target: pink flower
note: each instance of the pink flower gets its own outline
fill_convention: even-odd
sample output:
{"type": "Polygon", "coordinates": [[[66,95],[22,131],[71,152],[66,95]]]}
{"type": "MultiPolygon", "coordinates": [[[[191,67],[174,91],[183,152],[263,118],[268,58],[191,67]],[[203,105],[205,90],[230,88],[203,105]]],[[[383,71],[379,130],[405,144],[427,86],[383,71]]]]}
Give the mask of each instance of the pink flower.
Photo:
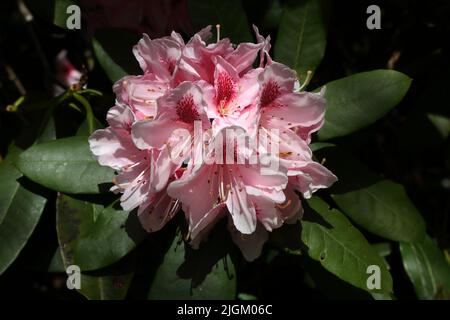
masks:
{"type": "Polygon", "coordinates": [[[165,94],[169,87],[168,83],[156,80],[155,75],[151,73],[139,76],[126,76],[115,83],[112,90],[115,92],[117,101],[130,107],[138,120],[149,119],[153,119],[156,115],[156,100],[165,94]]]}
{"type": "Polygon", "coordinates": [[[260,86],[261,88],[259,106],[261,110],[260,126],[262,130],[278,129],[280,133],[273,137],[269,136],[268,140],[279,145],[280,163],[287,168],[290,184],[307,198],[311,197],[313,192],[321,188],[327,188],[338,179],[330,171],[320,164],[312,160],[312,153],[308,146],[312,133],[316,131],[324,124],[325,102],[321,94],[317,94],[306,92],[293,92],[296,79],[296,73],[284,65],[277,63],[273,63],[266,67],[259,77],[260,86]]]}
{"type": "Polygon", "coordinates": [[[133,52],[143,71],[147,74],[149,73],[154,75],[155,79],[167,83],[171,81],[174,72],[178,64],[184,46],[184,42],[181,36],[175,32],[172,32],[172,36],[151,40],[147,34],[144,34],[143,37],[133,49],[133,52]]]}
{"type": "Polygon", "coordinates": [[[157,100],[158,111],[154,120],[136,122],[133,126],[132,133],[134,142],[137,147],[144,150],[163,149],[171,150],[165,154],[167,163],[173,164],[174,170],[178,166],[190,155],[193,145],[191,137],[194,132],[194,123],[197,121],[203,128],[207,129],[211,126],[205,111],[206,107],[202,97],[202,93],[199,87],[190,82],[183,82],[174,89],[169,90],[165,95],[157,100]]]}
{"type": "MultiPolygon", "coordinates": [[[[89,138],[90,147],[94,155],[96,155],[100,164],[111,167],[120,172],[114,179],[115,186],[112,187],[111,191],[123,193],[120,199],[123,210],[131,210],[139,206],[139,215],[145,215],[145,210],[149,210],[153,206],[155,210],[159,211],[167,209],[160,207],[166,202],[161,202],[160,199],[166,197],[161,191],[166,185],[168,170],[160,164],[165,154],[164,151],[152,150],[140,150],[134,144],[131,138],[131,126],[137,120],[129,107],[122,105],[117,105],[109,110],[107,117],[109,127],[95,131],[89,138]],[[155,169],[159,164],[159,169],[155,169]]],[[[144,226],[148,229],[156,230],[155,224],[147,222],[144,226]]]]}
{"type": "Polygon", "coordinates": [[[270,37],[264,38],[254,26],[258,43],[243,43],[234,47],[227,38],[209,44],[205,42],[212,36],[210,26],[196,33],[185,45],[180,35],[174,33],[169,37],[151,40],[146,34],[133,51],[143,71],[143,75],[125,77],[113,85],[118,104],[108,112],[109,127],[95,132],[89,140],[92,151],[101,163],[117,170],[113,191],[122,193],[121,204],[125,210],[137,209],[140,221],[148,232],[159,230],[182,207],[190,230],[187,236],[193,247],[198,247],[219,219],[227,217],[231,236],[248,261],[258,257],[270,232],[286,223],[296,222],[303,213],[298,192],[306,199],[319,189],[328,187],[338,179],[321,164],[314,161],[309,145],[312,133],[320,129],[324,122],[325,104],[323,93],[298,92],[298,81],[295,71],[269,58],[270,37]],[[259,55],[259,68],[252,67],[259,55]]]}

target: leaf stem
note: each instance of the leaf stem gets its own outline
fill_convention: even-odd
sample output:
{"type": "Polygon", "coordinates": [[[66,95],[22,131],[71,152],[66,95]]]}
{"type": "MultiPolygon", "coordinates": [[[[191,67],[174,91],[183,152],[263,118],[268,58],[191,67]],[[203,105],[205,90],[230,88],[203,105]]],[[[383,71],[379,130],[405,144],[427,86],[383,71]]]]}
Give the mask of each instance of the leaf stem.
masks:
{"type": "Polygon", "coordinates": [[[94,132],[94,117],[93,113],[92,108],[88,100],[80,94],[75,92],[73,92],[73,97],[83,105],[86,111],[86,116],[88,123],[88,129],[90,134],[94,132]]]}

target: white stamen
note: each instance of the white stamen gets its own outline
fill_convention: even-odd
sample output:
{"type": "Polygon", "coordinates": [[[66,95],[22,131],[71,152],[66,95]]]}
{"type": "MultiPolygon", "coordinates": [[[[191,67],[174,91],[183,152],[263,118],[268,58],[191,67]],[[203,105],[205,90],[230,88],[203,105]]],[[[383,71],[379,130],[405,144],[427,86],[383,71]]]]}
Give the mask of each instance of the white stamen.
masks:
{"type": "Polygon", "coordinates": [[[220,24],[218,24],[216,25],[217,35],[217,44],[220,40],[220,24]]]}
{"type": "Polygon", "coordinates": [[[307,73],[306,78],[303,84],[299,87],[298,92],[303,90],[309,83],[312,77],[313,72],[310,70],[308,70],[307,73]]]}

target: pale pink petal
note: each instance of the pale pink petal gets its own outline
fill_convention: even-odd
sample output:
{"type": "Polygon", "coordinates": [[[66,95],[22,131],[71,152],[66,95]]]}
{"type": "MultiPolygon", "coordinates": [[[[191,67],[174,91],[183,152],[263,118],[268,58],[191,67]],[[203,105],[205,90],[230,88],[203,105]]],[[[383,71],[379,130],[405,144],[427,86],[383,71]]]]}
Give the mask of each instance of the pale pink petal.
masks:
{"type": "Polygon", "coordinates": [[[188,220],[190,232],[193,238],[204,228],[208,221],[212,221],[219,212],[219,208],[224,206],[218,200],[219,196],[218,177],[214,173],[216,169],[215,165],[203,165],[199,170],[192,172],[185,172],[181,178],[170,183],[167,189],[167,193],[173,198],[178,199],[182,204],[182,206],[188,220]]]}
{"type": "Polygon", "coordinates": [[[235,109],[234,100],[238,94],[238,88],[239,76],[236,70],[227,62],[221,57],[216,57],[216,67],[214,75],[214,84],[216,91],[215,99],[215,103],[217,107],[220,114],[226,114],[230,113],[235,109]]]}
{"type": "Polygon", "coordinates": [[[235,165],[237,171],[233,174],[239,174],[242,176],[242,180],[245,185],[248,185],[262,188],[267,187],[282,189],[285,187],[288,181],[287,176],[285,172],[283,172],[283,168],[277,168],[271,169],[270,167],[264,168],[267,170],[263,172],[261,169],[261,166],[253,165],[235,165]]]}
{"type": "Polygon", "coordinates": [[[140,121],[135,123],[132,127],[132,138],[134,143],[139,149],[162,148],[169,140],[171,136],[179,127],[176,122],[169,119],[164,120],[160,120],[140,121]]]}
{"type": "Polygon", "coordinates": [[[325,110],[325,101],[320,95],[306,92],[302,92],[298,93],[285,94],[278,98],[268,107],[263,107],[262,114],[262,121],[270,127],[289,128],[297,126],[308,127],[313,126],[323,121],[325,110]]]}
{"type": "Polygon", "coordinates": [[[147,198],[150,194],[150,187],[151,173],[148,168],[148,164],[144,162],[137,164],[130,168],[122,172],[115,177],[115,183],[123,193],[120,199],[122,208],[127,211],[130,211],[142,204],[147,198]]]}
{"type": "Polygon", "coordinates": [[[263,196],[257,197],[251,197],[252,201],[256,209],[256,213],[258,221],[264,226],[267,231],[271,231],[274,229],[278,228],[283,224],[283,220],[277,209],[276,204],[270,199],[263,196]]]}
{"type": "Polygon", "coordinates": [[[229,175],[228,183],[223,187],[228,188],[229,185],[230,190],[227,197],[226,202],[227,207],[233,220],[233,222],[237,230],[244,234],[249,234],[253,233],[256,227],[256,212],[254,207],[252,203],[249,199],[244,184],[240,178],[233,175],[229,175]]]}
{"type": "Polygon", "coordinates": [[[297,133],[300,138],[304,140],[309,145],[311,141],[311,137],[313,133],[318,131],[323,125],[325,121],[325,118],[322,118],[322,120],[310,126],[305,127],[303,126],[299,126],[292,129],[297,133]]]}
{"type": "Polygon", "coordinates": [[[110,126],[114,128],[118,128],[126,130],[130,130],[131,128],[132,123],[135,121],[135,117],[131,109],[124,105],[117,105],[111,108],[110,108],[108,112],[106,117],[108,122],[110,126]]]}
{"type": "Polygon", "coordinates": [[[170,178],[173,174],[181,165],[181,163],[177,164],[172,160],[167,147],[164,147],[158,154],[154,167],[154,176],[152,182],[152,192],[158,192],[166,188],[167,185],[170,178]]]}
{"type": "Polygon", "coordinates": [[[128,165],[134,164],[136,160],[136,155],[140,153],[140,150],[135,147],[127,130],[108,127],[109,128],[97,130],[89,137],[89,143],[92,153],[97,157],[100,164],[104,166],[108,166],[116,169],[120,169],[128,165]]]}
{"type": "Polygon", "coordinates": [[[297,174],[289,177],[289,183],[297,190],[302,193],[305,198],[310,198],[314,192],[320,189],[330,187],[333,183],[337,181],[337,177],[330,171],[322,165],[316,162],[310,162],[309,164],[295,171],[290,169],[297,174]]]}
{"type": "Polygon", "coordinates": [[[256,44],[252,43],[241,43],[233,52],[227,55],[225,59],[234,67],[239,74],[245,72],[252,67],[253,62],[254,62],[259,51],[264,47],[264,43],[260,43],[256,44]]]}
{"type": "Polygon", "coordinates": [[[297,78],[295,71],[284,65],[276,62],[274,62],[265,68],[263,72],[259,76],[259,80],[261,87],[261,108],[265,107],[271,104],[276,99],[282,95],[287,93],[291,93],[294,89],[294,85],[297,78]]]}
{"type": "Polygon", "coordinates": [[[260,89],[260,84],[258,78],[263,70],[262,68],[256,68],[258,69],[253,69],[248,72],[239,79],[239,93],[236,99],[235,103],[241,110],[250,106],[256,106],[258,103],[258,97],[260,89]]]}
{"type": "Polygon", "coordinates": [[[284,222],[289,223],[294,223],[303,216],[303,210],[299,196],[295,192],[290,183],[284,191],[286,198],[286,202],[278,206],[279,213],[284,222]]]}
{"type": "Polygon", "coordinates": [[[171,37],[166,37],[158,39],[152,40],[150,38],[147,34],[144,34],[142,39],[138,43],[137,45],[133,47],[133,52],[141,67],[145,73],[153,73],[156,77],[158,79],[162,81],[170,81],[177,63],[181,56],[181,51],[182,49],[180,43],[175,39],[171,37]]]}
{"type": "Polygon", "coordinates": [[[148,197],[147,201],[140,205],[138,212],[138,217],[141,224],[147,232],[154,232],[159,230],[174,216],[175,216],[179,209],[179,207],[174,199],[170,198],[165,191],[163,191],[148,197]]]}
{"type": "Polygon", "coordinates": [[[258,43],[262,43],[264,45],[261,51],[260,52],[260,67],[264,67],[264,58],[268,59],[267,60],[266,64],[268,65],[272,64],[272,60],[269,54],[270,48],[271,48],[271,44],[270,43],[271,39],[270,35],[265,38],[261,35],[260,34],[258,29],[254,24],[253,27],[256,37],[258,43]]]}
{"type": "Polygon", "coordinates": [[[119,102],[120,103],[125,104],[132,108],[136,115],[138,120],[155,118],[156,112],[156,100],[163,95],[169,89],[166,83],[156,80],[153,74],[146,74],[141,76],[127,76],[121,79],[114,84],[113,89],[119,102]]]}

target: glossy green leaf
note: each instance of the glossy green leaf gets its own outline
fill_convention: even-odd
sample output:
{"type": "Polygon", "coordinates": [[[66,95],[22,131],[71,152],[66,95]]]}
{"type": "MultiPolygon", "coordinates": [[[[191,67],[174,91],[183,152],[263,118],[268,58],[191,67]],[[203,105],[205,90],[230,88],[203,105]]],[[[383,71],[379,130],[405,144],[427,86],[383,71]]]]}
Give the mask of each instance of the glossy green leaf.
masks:
{"type": "Polygon", "coordinates": [[[308,70],[314,71],[320,63],[324,55],[326,44],[328,13],[328,1],[320,0],[303,0],[301,1],[289,1],[284,5],[277,40],[275,44],[275,59],[280,62],[289,66],[297,71],[300,80],[304,79],[308,70]]]}
{"type": "Polygon", "coordinates": [[[450,265],[446,260],[443,252],[432,238],[427,235],[421,242],[408,243],[400,242],[400,250],[403,261],[403,265],[410,279],[413,284],[418,298],[421,299],[450,299],[450,265]]]}
{"type": "Polygon", "coordinates": [[[379,255],[383,260],[385,264],[387,269],[390,270],[390,266],[386,258],[390,255],[392,250],[391,245],[390,243],[386,242],[382,243],[371,244],[374,249],[379,255]]]}
{"type": "Polygon", "coordinates": [[[348,77],[333,81],[325,85],[326,89],[325,97],[327,101],[327,108],[325,116],[325,123],[318,135],[320,140],[325,140],[342,136],[349,134],[373,123],[382,117],[400,102],[410,87],[411,79],[402,73],[392,70],[376,70],[372,71],[359,73],[348,77]]]}
{"type": "MultiPolygon", "coordinates": [[[[77,136],[83,136],[88,137],[90,134],[89,124],[87,119],[84,119],[84,120],[81,124],[76,133],[77,136]]],[[[104,127],[103,126],[101,122],[96,118],[94,116],[93,120],[93,124],[94,130],[100,129],[104,127]]]]}
{"type": "Polygon", "coordinates": [[[361,289],[371,292],[392,292],[392,279],[390,274],[381,258],[364,237],[351,223],[342,213],[335,209],[330,210],[327,204],[318,198],[315,197],[307,201],[311,210],[308,210],[309,215],[302,218],[302,231],[301,238],[303,242],[307,247],[307,254],[315,260],[320,262],[323,267],[341,279],[361,289]],[[372,265],[380,267],[381,285],[380,289],[369,290],[367,286],[367,281],[370,275],[367,272],[367,268],[372,265]]]}
{"type": "Polygon", "coordinates": [[[341,210],[357,224],[377,235],[395,241],[414,241],[421,240],[425,234],[425,223],[421,215],[408,197],[402,185],[381,178],[369,169],[358,160],[349,154],[336,148],[326,148],[317,153],[318,159],[326,159],[325,165],[338,177],[339,181],[335,183],[330,190],[333,198],[341,210]]]}
{"type": "Polygon", "coordinates": [[[59,194],[57,204],[57,226],[59,241],[63,249],[64,255],[71,257],[71,263],[79,266],[83,272],[84,271],[99,269],[115,263],[131,251],[147,234],[140,226],[135,214],[131,214],[116,208],[120,204],[116,203],[106,207],[86,201],[80,200],[65,195],[59,194]]]}
{"type": "Polygon", "coordinates": [[[391,254],[392,250],[391,245],[389,242],[384,242],[380,243],[377,243],[372,245],[373,247],[382,258],[386,257],[391,254]]]}
{"type": "Polygon", "coordinates": [[[223,252],[223,243],[221,243],[216,234],[211,234],[207,242],[202,245],[199,250],[193,250],[179,238],[175,237],[170,247],[164,256],[163,261],[157,270],[149,292],[149,299],[235,299],[236,293],[236,276],[233,264],[229,256],[223,252]]]}
{"type": "Polygon", "coordinates": [[[22,153],[17,161],[16,165],[23,174],[32,180],[50,189],[63,192],[76,194],[87,193],[85,194],[100,193],[102,185],[111,183],[114,176],[114,171],[110,168],[99,165],[89,148],[88,142],[86,137],[70,137],[40,144],[33,146],[22,153]]]}
{"type": "Polygon", "coordinates": [[[430,113],[431,114],[427,114],[427,116],[429,120],[434,126],[443,138],[446,139],[450,134],[450,118],[438,114],[434,114],[430,113]]]}
{"type": "Polygon", "coordinates": [[[349,283],[339,278],[339,277],[328,271],[320,264],[320,262],[313,259],[306,255],[305,254],[302,260],[302,265],[305,271],[304,282],[311,288],[321,293],[322,296],[328,300],[371,300],[371,293],[356,287],[349,283]]]}
{"type": "MultiPolygon", "coordinates": [[[[20,180],[22,174],[11,164],[9,156],[0,163],[0,273],[1,275],[17,257],[25,245],[36,226],[44,209],[46,202],[46,198],[32,192],[27,184],[20,180]]],[[[12,153],[19,152],[14,150],[12,153]]]]}
{"type": "MultiPolygon", "coordinates": [[[[57,231],[61,258],[64,268],[76,264],[82,272],[80,283],[81,287],[78,291],[90,300],[107,300],[124,299],[133,276],[130,267],[125,268],[111,267],[87,274],[86,271],[103,267],[116,262],[123,257],[135,247],[135,242],[129,238],[126,220],[129,216],[124,212],[115,210],[112,206],[104,208],[100,205],[78,200],[68,196],[60,194],[57,200],[57,231]]],[[[53,268],[59,269],[58,257],[53,260],[53,268]]]]}
{"type": "Polygon", "coordinates": [[[385,301],[396,300],[394,294],[390,293],[372,293],[372,296],[374,300],[383,300],[385,301]]]}
{"type": "Polygon", "coordinates": [[[77,5],[77,2],[72,0],[41,0],[39,1],[26,1],[26,3],[30,9],[44,19],[51,22],[56,25],[62,28],[67,28],[66,23],[67,19],[70,17],[72,13],[67,13],[67,8],[72,5],[77,5]]]}
{"type": "Polygon", "coordinates": [[[251,301],[258,300],[256,296],[249,294],[245,293],[242,293],[238,294],[238,300],[251,301]]]}
{"type": "Polygon", "coordinates": [[[193,24],[194,32],[196,32],[208,25],[212,25],[214,29],[217,24],[220,24],[221,28],[221,38],[229,37],[233,43],[248,42],[252,41],[253,39],[247,17],[243,8],[240,0],[230,0],[226,1],[216,0],[188,0],[188,11],[190,19],[193,24]]]}
{"type": "Polygon", "coordinates": [[[90,300],[121,300],[125,299],[129,287],[131,283],[133,277],[133,273],[126,274],[115,275],[99,276],[93,276],[82,274],[81,277],[81,287],[79,291],[83,295],[90,300]]]}
{"type": "Polygon", "coordinates": [[[93,40],[93,48],[98,61],[111,81],[115,82],[128,74],[137,74],[142,73],[139,68],[138,64],[132,53],[132,47],[137,44],[139,39],[136,35],[120,29],[104,29],[97,31],[93,40]]]}
{"type": "Polygon", "coordinates": [[[72,5],[76,5],[78,4],[74,1],[70,0],[54,0],[54,15],[53,20],[54,24],[58,26],[63,28],[67,28],[67,19],[71,16],[73,12],[71,10],[68,14],[67,9],[67,8],[72,5]]]}
{"type": "Polygon", "coordinates": [[[36,142],[37,144],[46,142],[51,141],[56,139],[56,135],[55,120],[53,116],[51,114],[52,111],[48,111],[46,112],[50,113],[47,120],[45,125],[43,128],[42,132],[36,142]]]}

